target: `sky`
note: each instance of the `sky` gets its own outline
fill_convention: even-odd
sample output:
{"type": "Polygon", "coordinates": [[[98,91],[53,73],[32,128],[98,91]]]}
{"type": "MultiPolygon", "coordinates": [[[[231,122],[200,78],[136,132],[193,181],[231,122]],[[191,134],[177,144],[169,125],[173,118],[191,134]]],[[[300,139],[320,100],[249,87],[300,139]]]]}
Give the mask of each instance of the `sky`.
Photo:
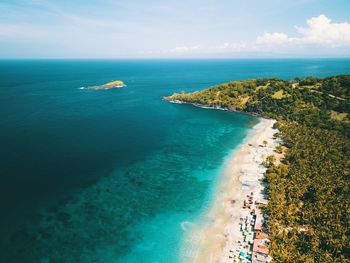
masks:
{"type": "Polygon", "coordinates": [[[0,0],[0,58],[207,58],[235,58],[334,57],[350,57],[350,0],[197,0],[49,0],[0,0]]]}

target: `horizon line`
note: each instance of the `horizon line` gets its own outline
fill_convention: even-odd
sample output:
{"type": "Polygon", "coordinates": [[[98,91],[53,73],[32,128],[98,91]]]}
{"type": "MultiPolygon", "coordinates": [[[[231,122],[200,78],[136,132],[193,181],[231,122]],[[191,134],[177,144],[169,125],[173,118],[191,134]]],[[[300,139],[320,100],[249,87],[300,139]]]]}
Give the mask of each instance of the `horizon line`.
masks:
{"type": "Polygon", "coordinates": [[[55,57],[37,57],[39,58],[32,57],[14,58],[16,57],[10,58],[0,58],[0,60],[58,60],[261,60],[268,59],[272,60],[291,59],[350,59],[350,56],[318,56],[312,57],[309,56],[305,57],[153,57],[155,58],[147,57],[113,57],[109,58],[101,57],[88,57],[84,58],[78,57],[61,57],[63,58],[55,57]]]}

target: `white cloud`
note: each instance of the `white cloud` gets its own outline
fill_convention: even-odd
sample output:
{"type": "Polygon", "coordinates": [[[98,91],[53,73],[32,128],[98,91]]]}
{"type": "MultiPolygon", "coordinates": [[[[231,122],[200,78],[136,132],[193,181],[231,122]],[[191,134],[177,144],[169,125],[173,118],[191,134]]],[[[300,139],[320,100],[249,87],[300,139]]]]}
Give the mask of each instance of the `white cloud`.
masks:
{"type": "Polygon", "coordinates": [[[53,35],[53,34],[48,28],[40,27],[36,27],[26,24],[6,24],[0,23],[0,40],[5,39],[20,39],[18,38],[24,39],[40,37],[40,36],[44,35],[48,37],[53,35]]]}
{"type": "Polygon", "coordinates": [[[200,47],[198,46],[189,46],[191,47],[183,46],[179,46],[181,47],[177,47],[172,50],[171,51],[171,52],[180,53],[184,53],[195,52],[200,50],[200,47]]]}
{"type": "Polygon", "coordinates": [[[329,18],[324,15],[320,15],[317,17],[313,17],[307,20],[305,27],[295,27],[296,31],[296,36],[290,36],[282,32],[265,33],[257,37],[255,41],[249,42],[247,41],[227,42],[215,45],[207,45],[203,44],[199,45],[178,46],[174,48],[165,49],[160,51],[142,51],[138,53],[147,56],[178,56],[242,56],[246,55],[263,56],[285,56],[301,54],[305,54],[317,56],[338,55],[350,55],[350,23],[334,23],[329,18]]]}
{"type": "Polygon", "coordinates": [[[310,45],[320,47],[331,48],[346,47],[350,47],[350,24],[346,22],[342,23],[333,23],[329,18],[324,15],[319,16],[310,18],[307,22],[307,27],[296,27],[296,29],[298,36],[294,37],[290,37],[284,33],[266,33],[261,36],[257,36],[256,43],[259,44],[267,45],[284,44],[289,43],[295,45],[310,45]]]}
{"type": "Polygon", "coordinates": [[[285,43],[290,41],[289,37],[286,34],[282,33],[274,32],[276,33],[265,33],[261,36],[258,36],[256,40],[257,43],[260,44],[280,44],[285,43]]]}
{"type": "Polygon", "coordinates": [[[248,50],[251,51],[254,49],[254,46],[245,42],[228,43],[226,42],[222,44],[212,45],[204,45],[182,46],[178,46],[174,48],[170,49],[158,50],[147,50],[149,51],[142,50],[138,52],[139,55],[146,56],[160,56],[164,55],[173,56],[216,56],[222,56],[235,53],[244,52],[248,50]]]}
{"type": "Polygon", "coordinates": [[[350,46],[350,24],[345,22],[343,23],[332,23],[331,20],[324,15],[319,15],[321,16],[311,18],[307,22],[308,27],[304,28],[300,27],[297,27],[297,32],[302,35],[301,39],[303,43],[312,44],[316,44],[325,45],[331,47],[350,46]]]}
{"type": "Polygon", "coordinates": [[[184,54],[185,53],[209,54],[211,54],[217,53],[218,54],[222,53],[235,52],[240,51],[246,49],[247,45],[246,43],[240,42],[238,43],[225,43],[218,45],[203,45],[189,46],[185,46],[177,47],[171,50],[171,52],[176,53],[184,54]]]}
{"type": "Polygon", "coordinates": [[[22,30],[22,28],[16,25],[8,24],[0,24],[0,38],[2,37],[6,37],[14,35],[20,33],[22,30]]]}

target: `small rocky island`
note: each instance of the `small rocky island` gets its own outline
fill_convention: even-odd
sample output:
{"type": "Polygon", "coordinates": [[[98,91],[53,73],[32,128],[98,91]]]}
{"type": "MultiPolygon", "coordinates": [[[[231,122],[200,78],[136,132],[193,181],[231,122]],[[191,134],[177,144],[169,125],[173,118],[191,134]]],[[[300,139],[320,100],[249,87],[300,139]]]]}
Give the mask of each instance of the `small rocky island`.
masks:
{"type": "Polygon", "coordinates": [[[115,80],[113,81],[112,81],[102,85],[92,86],[83,87],[80,89],[97,90],[104,90],[108,89],[121,88],[126,86],[124,82],[120,80],[115,80]]]}

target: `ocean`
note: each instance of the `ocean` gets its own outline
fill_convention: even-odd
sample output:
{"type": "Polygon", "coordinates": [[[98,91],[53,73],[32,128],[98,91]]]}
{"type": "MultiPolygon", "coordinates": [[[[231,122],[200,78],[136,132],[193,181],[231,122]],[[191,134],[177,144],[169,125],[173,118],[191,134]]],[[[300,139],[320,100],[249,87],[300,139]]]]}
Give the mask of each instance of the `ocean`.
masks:
{"type": "Polygon", "coordinates": [[[220,177],[224,160],[242,141],[257,121],[255,117],[239,113],[199,108],[188,105],[178,105],[163,101],[162,97],[180,91],[190,92],[203,89],[227,81],[263,77],[279,77],[284,79],[309,76],[326,76],[350,73],[350,59],[276,59],[204,60],[0,60],[0,262],[37,262],[41,263],[62,262],[146,263],[181,262],[182,243],[191,224],[196,224],[207,210],[220,177]],[[81,90],[83,86],[100,85],[115,79],[123,80],[128,87],[108,90],[81,90]]]}

